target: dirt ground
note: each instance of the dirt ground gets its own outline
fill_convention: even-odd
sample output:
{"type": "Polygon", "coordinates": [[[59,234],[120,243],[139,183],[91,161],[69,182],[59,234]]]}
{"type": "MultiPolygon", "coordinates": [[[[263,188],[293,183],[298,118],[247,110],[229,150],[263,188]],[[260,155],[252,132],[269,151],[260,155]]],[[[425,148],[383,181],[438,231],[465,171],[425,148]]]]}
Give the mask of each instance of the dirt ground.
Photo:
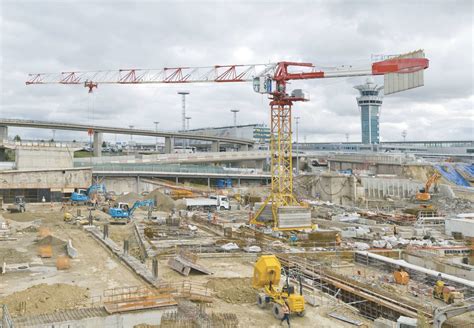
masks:
{"type": "MultiPolygon", "coordinates": [[[[22,299],[27,300],[27,314],[41,313],[61,308],[68,308],[86,304],[91,305],[106,289],[129,286],[145,285],[140,279],[114,257],[79,226],[68,224],[63,221],[63,216],[58,207],[52,209],[46,206],[39,209],[33,209],[27,214],[9,214],[5,216],[13,230],[23,232],[14,234],[18,241],[2,241],[0,257],[8,258],[8,263],[12,264],[20,259],[30,263],[31,271],[4,274],[0,280],[0,303],[4,301],[11,306],[13,313],[18,314],[20,309],[18,301],[22,299]],[[71,269],[58,271],[55,265],[55,253],[51,259],[42,259],[37,256],[37,245],[48,242],[60,245],[69,238],[78,252],[78,257],[71,260],[71,269]],[[33,222],[38,226],[45,227],[50,230],[52,237],[38,237],[38,229],[29,227],[33,222]],[[70,294],[63,290],[71,290],[70,294]]],[[[255,296],[256,291],[251,288],[251,279],[253,272],[253,265],[257,255],[251,253],[241,257],[229,257],[225,253],[221,256],[203,257],[197,261],[214,274],[208,275],[192,273],[186,278],[168,267],[166,257],[160,258],[158,267],[159,277],[165,281],[174,282],[190,280],[207,285],[215,295],[214,300],[209,306],[210,311],[235,313],[239,319],[240,327],[276,327],[280,324],[273,316],[270,309],[261,309],[256,306],[255,296]]],[[[326,316],[330,302],[317,307],[307,306],[307,315],[302,318],[296,316],[291,318],[292,327],[349,327],[349,325],[326,316]]],[[[133,225],[122,226],[110,226],[110,237],[120,245],[122,240],[133,237],[133,225]]],[[[148,260],[147,265],[151,266],[148,260]]]]}
{"type": "Polygon", "coordinates": [[[15,234],[17,241],[2,241],[0,245],[0,261],[3,257],[8,259],[7,264],[22,262],[30,262],[31,271],[23,272],[10,272],[2,276],[0,280],[0,298],[39,284],[64,284],[77,286],[88,290],[89,297],[93,299],[103,295],[104,290],[118,287],[142,285],[145,283],[122,264],[80,227],[65,223],[63,219],[63,213],[59,213],[59,207],[55,207],[56,213],[50,213],[49,208],[43,213],[36,208],[29,213],[7,214],[3,216],[9,220],[13,229],[24,229],[28,224],[27,219],[31,221],[41,219],[41,226],[49,228],[53,237],[66,241],[71,238],[73,246],[78,250],[78,257],[71,260],[71,269],[58,271],[55,265],[55,256],[53,248],[53,259],[42,259],[37,256],[37,232],[25,232],[15,234]]]}
{"type": "Polygon", "coordinates": [[[250,278],[214,278],[209,280],[207,284],[208,287],[214,290],[216,296],[221,299],[228,303],[236,304],[240,304],[251,303],[255,302],[257,293],[256,290],[251,287],[251,282],[250,278]]]}
{"type": "Polygon", "coordinates": [[[39,284],[18,292],[16,292],[0,299],[0,304],[7,304],[10,312],[13,316],[23,315],[31,315],[49,313],[64,309],[71,309],[86,304],[89,299],[89,291],[85,288],[80,287],[68,284],[54,284],[50,285],[44,284],[39,284]]]}

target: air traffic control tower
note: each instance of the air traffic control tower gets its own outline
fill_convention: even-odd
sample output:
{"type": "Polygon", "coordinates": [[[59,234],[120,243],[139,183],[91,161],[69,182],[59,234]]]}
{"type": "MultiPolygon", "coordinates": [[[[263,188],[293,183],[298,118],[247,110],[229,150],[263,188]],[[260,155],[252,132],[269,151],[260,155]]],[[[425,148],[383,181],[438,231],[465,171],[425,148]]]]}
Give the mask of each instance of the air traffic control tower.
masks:
{"type": "Polygon", "coordinates": [[[365,84],[356,86],[354,88],[360,91],[360,96],[356,98],[360,110],[361,116],[362,144],[379,144],[380,140],[379,125],[380,111],[382,103],[383,87],[375,84],[373,78],[368,78],[365,84]]]}

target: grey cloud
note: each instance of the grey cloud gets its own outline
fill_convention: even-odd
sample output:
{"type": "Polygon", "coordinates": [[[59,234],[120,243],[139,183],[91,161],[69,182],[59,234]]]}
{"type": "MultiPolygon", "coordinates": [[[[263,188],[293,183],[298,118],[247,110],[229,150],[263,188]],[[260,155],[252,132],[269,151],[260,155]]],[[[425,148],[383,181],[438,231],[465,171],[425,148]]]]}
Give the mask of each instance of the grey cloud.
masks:
{"type": "MultiPolygon", "coordinates": [[[[90,114],[90,96],[81,86],[24,86],[27,72],[58,72],[66,70],[111,69],[136,67],[157,68],[168,66],[204,66],[218,64],[295,60],[312,62],[319,65],[350,64],[358,65],[369,62],[371,54],[391,54],[424,48],[431,62],[425,76],[425,86],[385,98],[381,118],[383,139],[400,139],[400,127],[408,127],[412,137],[419,135],[414,132],[423,121],[436,128],[419,136],[439,139],[459,139],[472,138],[472,124],[464,121],[473,114],[472,1],[398,1],[388,2],[362,1],[226,2],[122,2],[108,1],[96,2],[55,2],[3,1],[1,6],[1,116],[37,119],[65,120],[122,126],[153,127],[152,121],[158,120],[162,129],[180,129],[181,99],[176,93],[182,86],[100,86],[94,95],[94,116],[90,114]]],[[[365,79],[324,79],[291,83],[291,88],[303,88],[311,92],[312,102],[294,105],[294,110],[301,118],[301,132],[311,141],[345,140],[344,133],[350,133],[353,140],[360,137],[360,119],[355,100],[357,93],[352,87],[365,79]]],[[[223,85],[209,84],[185,86],[192,92],[188,99],[188,112],[192,116],[191,127],[228,125],[231,121],[230,108],[239,108],[238,120],[242,123],[260,123],[269,121],[268,99],[254,93],[250,84],[223,85]]],[[[49,135],[46,131],[24,130],[27,135],[49,135]]]]}

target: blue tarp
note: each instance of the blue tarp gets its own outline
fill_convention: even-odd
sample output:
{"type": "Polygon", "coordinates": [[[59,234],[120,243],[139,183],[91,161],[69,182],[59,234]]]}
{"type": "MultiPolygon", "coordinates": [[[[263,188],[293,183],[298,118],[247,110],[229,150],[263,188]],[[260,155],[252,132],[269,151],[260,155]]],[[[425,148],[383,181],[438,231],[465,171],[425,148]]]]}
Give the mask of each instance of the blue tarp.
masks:
{"type": "Polygon", "coordinates": [[[444,178],[453,183],[457,185],[462,186],[470,187],[470,183],[458,172],[456,171],[455,167],[451,164],[445,164],[443,165],[435,165],[435,167],[444,178]]]}
{"type": "Polygon", "coordinates": [[[464,174],[470,179],[474,179],[474,164],[456,164],[456,169],[464,174]]]}

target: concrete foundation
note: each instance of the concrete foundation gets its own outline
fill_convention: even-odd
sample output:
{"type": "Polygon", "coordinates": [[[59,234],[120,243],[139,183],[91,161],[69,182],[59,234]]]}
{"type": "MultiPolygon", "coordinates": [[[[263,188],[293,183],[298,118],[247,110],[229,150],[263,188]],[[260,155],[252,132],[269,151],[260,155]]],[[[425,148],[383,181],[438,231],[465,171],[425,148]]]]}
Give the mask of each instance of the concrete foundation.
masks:
{"type": "Polygon", "coordinates": [[[0,172],[1,189],[14,189],[18,188],[25,189],[53,189],[62,190],[89,187],[92,181],[92,171],[89,169],[84,169],[65,169],[43,170],[20,170],[4,171],[0,172]]]}
{"type": "Polygon", "coordinates": [[[403,253],[403,259],[409,263],[425,268],[437,271],[454,276],[472,281],[474,281],[474,267],[465,265],[464,266],[460,265],[447,263],[443,263],[438,260],[436,256],[424,256],[415,254],[403,253]]]}
{"type": "Polygon", "coordinates": [[[73,150],[67,148],[57,147],[22,147],[15,150],[15,167],[19,170],[30,170],[34,169],[38,170],[45,169],[73,168],[73,159],[74,155],[73,150]]]}
{"type": "Polygon", "coordinates": [[[330,202],[342,205],[351,204],[357,200],[357,182],[355,177],[351,176],[328,174],[323,174],[314,180],[311,187],[311,195],[324,201],[330,201],[330,202]]]}
{"type": "Polygon", "coordinates": [[[362,177],[361,180],[362,185],[365,191],[365,197],[368,199],[383,199],[386,197],[401,199],[413,197],[417,193],[419,189],[423,187],[423,184],[419,183],[406,179],[386,178],[382,178],[362,177]]]}

